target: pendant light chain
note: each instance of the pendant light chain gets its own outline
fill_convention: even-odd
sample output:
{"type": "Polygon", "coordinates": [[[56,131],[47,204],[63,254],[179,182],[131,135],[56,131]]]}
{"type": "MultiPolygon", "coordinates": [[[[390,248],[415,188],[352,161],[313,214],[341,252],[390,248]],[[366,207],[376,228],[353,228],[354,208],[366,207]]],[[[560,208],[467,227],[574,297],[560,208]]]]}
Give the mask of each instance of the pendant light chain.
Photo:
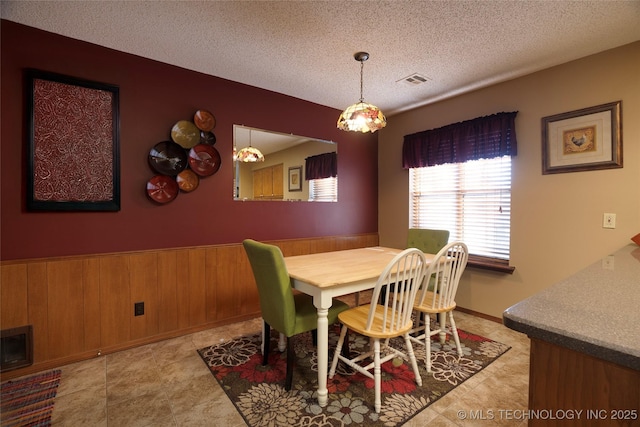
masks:
{"type": "Polygon", "coordinates": [[[360,102],[363,102],[363,71],[364,59],[362,59],[360,60],[361,64],[361,73],[360,90],[360,102]]]}

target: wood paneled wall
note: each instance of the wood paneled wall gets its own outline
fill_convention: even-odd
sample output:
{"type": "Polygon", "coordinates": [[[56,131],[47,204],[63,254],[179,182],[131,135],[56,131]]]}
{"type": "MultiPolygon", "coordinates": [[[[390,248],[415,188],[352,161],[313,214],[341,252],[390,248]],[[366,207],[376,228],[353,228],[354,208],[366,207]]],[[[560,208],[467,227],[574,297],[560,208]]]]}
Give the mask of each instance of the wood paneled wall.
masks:
{"type": "MultiPolygon", "coordinates": [[[[0,326],[4,329],[33,324],[34,344],[34,364],[30,367],[2,373],[3,380],[149,343],[259,316],[260,310],[256,286],[242,244],[223,245],[72,257],[2,262],[0,288],[0,326]],[[144,302],[144,316],[134,316],[135,302],[144,302]]],[[[284,255],[289,256],[378,245],[378,234],[363,234],[267,242],[280,247],[284,255]]]]}

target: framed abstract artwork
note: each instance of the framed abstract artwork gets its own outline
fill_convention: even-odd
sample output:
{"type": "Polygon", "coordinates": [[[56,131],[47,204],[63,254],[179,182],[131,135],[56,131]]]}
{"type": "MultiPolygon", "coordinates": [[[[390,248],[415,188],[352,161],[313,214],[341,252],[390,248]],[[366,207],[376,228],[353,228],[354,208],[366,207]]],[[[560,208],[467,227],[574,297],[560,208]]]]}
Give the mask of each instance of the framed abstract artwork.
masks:
{"type": "Polygon", "coordinates": [[[597,170],[623,167],[621,105],[621,100],[610,103],[542,118],[542,173],[547,174],[597,170]]]}
{"type": "Polygon", "coordinates": [[[27,209],[37,211],[120,211],[119,130],[119,88],[115,86],[37,70],[26,70],[27,94],[28,155],[27,170],[27,209]]]}

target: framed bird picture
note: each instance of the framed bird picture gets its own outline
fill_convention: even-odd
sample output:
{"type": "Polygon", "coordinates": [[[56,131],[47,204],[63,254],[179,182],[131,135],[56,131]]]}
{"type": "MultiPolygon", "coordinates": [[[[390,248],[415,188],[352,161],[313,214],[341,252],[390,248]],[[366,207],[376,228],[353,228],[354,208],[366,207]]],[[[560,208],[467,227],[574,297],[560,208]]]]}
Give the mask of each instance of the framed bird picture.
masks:
{"type": "Polygon", "coordinates": [[[542,174],[564,173],[615,168],[623,168],[621,124],[621,101],[614,102],[542,118],[542,174]]]}

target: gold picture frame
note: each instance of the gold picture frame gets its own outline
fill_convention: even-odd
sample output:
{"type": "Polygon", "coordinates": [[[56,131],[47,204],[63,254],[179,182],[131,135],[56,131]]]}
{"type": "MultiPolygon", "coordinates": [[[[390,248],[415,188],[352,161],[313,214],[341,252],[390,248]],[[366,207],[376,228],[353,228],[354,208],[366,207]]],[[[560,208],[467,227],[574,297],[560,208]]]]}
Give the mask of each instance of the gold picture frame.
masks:
{"type": "Polygon", "coordinates": [[[609,103],[542,118],[542,174],[549,174],[619,168],[623,168],[621,109],[621,101],[609,103]]]}

